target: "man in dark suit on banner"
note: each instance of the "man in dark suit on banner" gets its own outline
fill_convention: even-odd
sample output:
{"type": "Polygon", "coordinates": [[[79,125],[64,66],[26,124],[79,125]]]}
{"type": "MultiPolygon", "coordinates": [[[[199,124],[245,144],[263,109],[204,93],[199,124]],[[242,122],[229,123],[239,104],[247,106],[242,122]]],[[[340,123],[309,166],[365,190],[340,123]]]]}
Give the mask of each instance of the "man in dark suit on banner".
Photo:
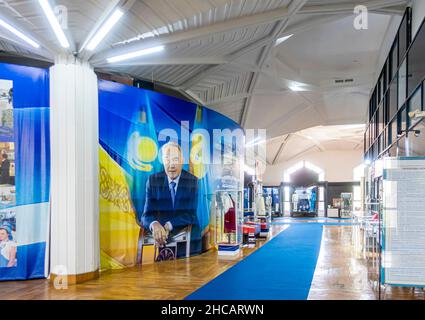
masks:
{"type": "Polygon", "coordinates": [[[6,153],[2,153],[1,157],[0,172],[0,184],[4,185],[9,184],[10,184],[10,162],[6,153]]]}
{"type": "Polygon", "coordinates": [[[197,217],[196,212],[197,208],[198,188],[198,182],[196,177],[183,169],[183,157],[180,146],[177,143],[169,142],[162,147],[162,159],[164,167],[164,171],[157,173],[151,175],[146,184],[146,200],[143,214],[142,215],[142,223],[144,228],[151,231],[156,242],[161,245],[165,244],[170,233],[176,233],[187,226],[197,224],[197,217]]]}

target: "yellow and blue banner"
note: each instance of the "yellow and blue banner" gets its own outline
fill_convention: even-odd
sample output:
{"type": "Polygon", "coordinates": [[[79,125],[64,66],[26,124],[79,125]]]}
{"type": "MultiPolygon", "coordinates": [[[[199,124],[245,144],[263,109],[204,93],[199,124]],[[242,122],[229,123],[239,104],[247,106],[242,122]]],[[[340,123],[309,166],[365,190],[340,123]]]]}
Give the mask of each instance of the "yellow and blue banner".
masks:
{"type": "MultiPolygon", "coordinates": [[[[190,226],[190,254],[198,254],[209,247],[210,213],[214,191],[212,172],[210,164],[213,145],[208,139],[213,136],[213,129],[240,129],[237,123],[226,117],[203,106],[155,92],[107,81],[99,81],[100,163],[106,183],[100,185],[100,222],[100,234],[102,269],[121,268],[135,265],[140,254],[140,244],[148,237],[152,237],[151,226],[155,220],[168,229],[167,221],[172,226],[170,234],[188,230],[185,225],[190,226]],[[177,185],[172,185],[166,166],[162,161],[162,147],[170,142],[175,143],[185,159],[177,185]],[[170,132],[176,133],[164,138],[170,132]]],[[[168,254],[178,257],[187,256],[187,248],[178,243],[168,254]]],[[[153,262],[153,246],[143,246],[142,262],[153,262]]]]}

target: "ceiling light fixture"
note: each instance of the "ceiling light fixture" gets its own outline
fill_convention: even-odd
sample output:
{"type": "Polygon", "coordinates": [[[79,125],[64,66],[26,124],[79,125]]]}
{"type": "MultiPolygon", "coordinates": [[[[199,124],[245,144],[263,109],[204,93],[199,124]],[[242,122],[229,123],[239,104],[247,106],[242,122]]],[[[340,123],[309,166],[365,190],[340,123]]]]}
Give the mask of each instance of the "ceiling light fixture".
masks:
{"type": "Polygon", "coordinates": [[[305,90],[301,87],[296,85],[292,85],[288,87],[291,88],[289,89],[295,92],[300,92],[305,90]]]}
{"type": "Polygon", "coordinates": [[[70,45],[52,9],[48,1],[46,0],[39,0],[39,3],[43,10],[61,46],[65,48],[69,48],[70,45]]]}
{"type": "Polygon", "coordinates": [[[124,14],[120,9],[116,9],[114,12],[107,20],[102,26],[91,40],[87,46],[87,49],[91,51],[95,50],[95,49],[101,41],[102,41],[115,25],[121,18],[124,14]]]}
{"type": "Polygon", "coordinates": [[[307,87],[308,85],[304,83],[297,82],[293,82],[289,85],[289,89],[295,92],[298,92],[307,91],[307,87]]]}
{"type": "Polygon", "coordinates": [[[138,57],[147,55],[163,51],[164,50],[164,46],[156,46],[158,47],[154,47],[137,51],[117,56],[113,57],[107,59],[108,63],[113,63],[131,59],[138,57]]]}
{"type": "Polygon", "coordinates": [[[29,44],[33,47],[38,49],[39,47],[40,49],[40,45],[24,34],[15,28],[11,25],[4,21],[5,20],[0,19],[0,26],[1,26],[17,36],[29,44]]]}
{"type": "Polygon", "coordinates": [[[292,34],[290,34],[290,35],[279,38],[276,41],[275,46],[277,46],[281,44],[286,41],[294,35],[292,34]]]}

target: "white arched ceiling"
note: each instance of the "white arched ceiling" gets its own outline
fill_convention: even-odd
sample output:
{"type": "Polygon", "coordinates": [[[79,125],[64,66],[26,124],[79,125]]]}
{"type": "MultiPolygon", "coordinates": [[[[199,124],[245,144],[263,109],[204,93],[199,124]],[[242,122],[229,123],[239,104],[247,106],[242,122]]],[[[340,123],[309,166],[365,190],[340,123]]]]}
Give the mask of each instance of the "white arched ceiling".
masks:
{"type": "Polygon", "coordinates": [[[377,65],[383,40],[392,20],[388,15],[370,14],[368,30],[356,30],[353,26],[353,16],[343,17],[338,17],[335,21],[327,22],[316,27],[296,34],[281,45],[273,50],[273,54],[266,65],[265,72],[260,75],[257,91],[270,89],[275,91],[287,90],[293,81],[308,85],[305,92],[294,92],[290,90],[284,94],[264,96],[255,95],[252,100],[246,125],[250,127],[256,125],[268,129],[271,122],[267,116],[259,116],[270,113],[276,115],[276,109],[282,109],[282,121],[291,122],[291,128],[285,125],[278,130],[273,130],[272,137],[296,129],[300,130],[313,125],[330,125],[364,123],[369,98],[369,94],[375,80],[377,65]],[[336,84],[335,80],[345,80],[351,80],[342,84],[336,84]],[[302,117],[290,112],[294,107],[302,117]],[[288,113],[289,117],[285,117],[284,113],[288,113]]]}
{"type": "Polygon", "coordinates": [[[284,162],[291,162],[292,160],[311,152],[340,151],[360,151],[363,147],[363,136],[366,125],[360,124],[355,125],[318,126],[291,133],[269,140],[267,147],[267,163],[272,166],[284,162]]]}
{"type": "Polygon", "coordinates": [[[53,61],[56,55],[67,52],[77,54],[80,58],[88,60],[99,71],[150,80],[166,85],[191,96],[199,102],[228,116],[247,128],[267,128],[269,141],[268,161],[284,161],[285,157],[277,156],[281,148],[298,153],[317,144],[303,140],[304,146],[299,146],[294,138],[300,131],[319,126],[334,126],[364,123],[369,95],[400,20],[409,0],[171,0],[48,0],[52,6],[63,5],[68,9],[68,28],[64,31],[71,45],[67,51],[60,47],[37,0],[0,0],[0,18],[5,19],[40,43],[40,49],[29,48],[19,39],[0,28],[0,52],[53,61]],[[93,53],[81,49],[90,36],[116,7],[126,13],[93,53]],[[107,63],[105,58],[163,44],[165,50],[158,54],[114,64],[107,63]],[[353,8],[360,4],[366,5],[369,10],[369,30],[355,30],[353,26],[353,8]],[[296,83],[301,84],[305,91],[295,92],[290,89],[296,83]],[[277,47],[276,40],[285,36],[291,36],[277,47]],[[335,85],[335,80],[353,80],[335,85]],[[289,133],[293,137],[286,142],[289,133]]]}

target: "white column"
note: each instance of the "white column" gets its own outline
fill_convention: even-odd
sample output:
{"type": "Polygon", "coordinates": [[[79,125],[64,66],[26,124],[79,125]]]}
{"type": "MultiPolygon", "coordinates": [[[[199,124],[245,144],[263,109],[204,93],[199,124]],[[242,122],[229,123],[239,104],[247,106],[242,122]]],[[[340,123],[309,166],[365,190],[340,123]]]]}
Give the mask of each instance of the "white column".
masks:
{"type": "Polygon", "coordinates": [[[98,168],[98,86],[97,77],[90,65],[71,56],[69,57],[58,57],[55,64],[50,70],[50,106],[51,154],[51,247],[50,270],[53,275],[62,274],[65,266],[68,276],[68,283],[75,283],[96,276],[99,269],[99,239],[98,168]]]}

